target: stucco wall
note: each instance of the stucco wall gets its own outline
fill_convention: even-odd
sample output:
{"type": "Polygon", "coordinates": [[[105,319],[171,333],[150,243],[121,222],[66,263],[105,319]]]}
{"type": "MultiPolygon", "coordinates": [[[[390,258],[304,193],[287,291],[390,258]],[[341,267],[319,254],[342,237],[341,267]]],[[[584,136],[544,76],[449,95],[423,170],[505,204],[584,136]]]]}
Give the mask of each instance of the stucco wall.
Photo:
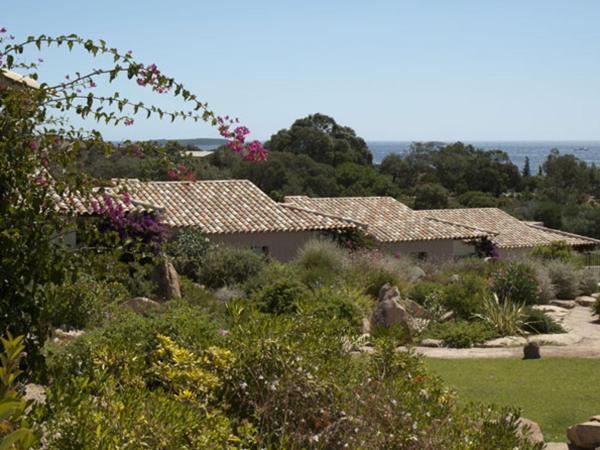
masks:
{"type": "Polygon", "coordinates": [[[297,232],[278,232],[256,233],[215,234],[208,236],[211,242],[234,247],[243,248],[253,248],[260,249],[263,247],[267,247],[269,255],[282,262],[288,261],[294,258],[301,247],[310,239],[318,236],[320,232],[301,231],[297,232]]]}
{"type": "Polygon", "coordinates": [[[459,240],[454,240],[447,239],[443,240],[419,241],[410,242],[382,243],[378,247],[383,251],[389,253],[399,252],[402,256],[416,256],[420,253],[425,253],[428,260],[444,260],[456,257],[460,257],[474,254],[474,248],[471,246],[459,240]]]}
{"type": "Polygon", "coordinates": [[[525,247],[523,248],[501,248],[497,250],[501,259],[519,259],[528,255],[534,247],[525,247]]]}

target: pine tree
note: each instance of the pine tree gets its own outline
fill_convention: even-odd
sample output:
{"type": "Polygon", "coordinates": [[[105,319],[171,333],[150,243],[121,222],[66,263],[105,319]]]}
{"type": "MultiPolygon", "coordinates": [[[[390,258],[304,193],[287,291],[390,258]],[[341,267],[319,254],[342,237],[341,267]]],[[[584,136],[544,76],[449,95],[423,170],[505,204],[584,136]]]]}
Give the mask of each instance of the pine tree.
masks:
{"type": "Polygon", "coordinates": [[[528,178],[531,176],[530,161],[528,156],[526,156],[524,165],[522,175],[524,178],[528,178]]]}

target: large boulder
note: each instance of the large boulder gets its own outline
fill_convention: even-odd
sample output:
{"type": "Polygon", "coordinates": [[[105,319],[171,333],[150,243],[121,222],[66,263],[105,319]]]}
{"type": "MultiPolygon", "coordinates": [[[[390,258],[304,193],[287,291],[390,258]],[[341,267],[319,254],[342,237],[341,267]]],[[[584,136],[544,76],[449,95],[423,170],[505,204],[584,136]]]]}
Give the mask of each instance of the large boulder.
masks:
{"type": "Polygon", "coordinates": [[[593,306],[596,300],[594,297],[588,296],[580,296],[575,299],[576,303],[582,306],[586,306],[590,307],[593,306]]]}
{"type": "Polygon", "coordinates": [[[149,310],[160,307],[160,303],[145,297],[136,297],[125,301],[121,304],[125,307],[128,308],[137,314],[144,316],[147,316],[149,310]]]}
{"type": "Polygon", "coordinates": [[[157,295],[161,300],[166,301],[181,297],[181,292],[179,278],[175,268],[172,263],[165,258],[163,258],[156,267],[154,271],[154,280],[157,284],[157,295]]]}
{"type": "Polygon", "coordinates": [[[406,336],[410,338],[411,332],[411,325],[412,319],[410,313],[399,303],[400,295],[398,289],[387,284],[380,289],[379,301],[374,310],[371,317],[371,322],[370,326],[371,330],[381,327],[389,328],[395,326],[400,326],[404,331],[406,336]]]}
{"type": "Polygon", "coordinates": [[[378,298],[380,302],[391,299],[397,302],[412,316],[416,318],[423,319],[427,319],[428,317],[427,311],[419,304],[410,299],[402,298],[398,288],[389,284],[385,284],[385,285],[381,287],[378,298]]]}
{"type": "Polygon", "coordinates": [[[540,351],[540,347],[538,342],[533,341],[529,341],[524,345],[523,350],[523,355],[524,353],[523,359],[539,359],[541,358],[540,351]]]}
{"type": "Polygon", "coordinates": [[[524,417],[520,417],[517,422],[518,426],[517,430],[517,434],[521,437],[525,438],[530,442],[535,444],[544,442],[544,439],[542,431],[539,425],[535,422],[524,417]]]}
{"type": "Polygon", "coordinates": [[[596,416],[590,421],[571,426],[567,430],[567,437],[570,442],[580,448],[585,449],[595,449],[600,446],[600,421],[593,420],[596,416]]]}

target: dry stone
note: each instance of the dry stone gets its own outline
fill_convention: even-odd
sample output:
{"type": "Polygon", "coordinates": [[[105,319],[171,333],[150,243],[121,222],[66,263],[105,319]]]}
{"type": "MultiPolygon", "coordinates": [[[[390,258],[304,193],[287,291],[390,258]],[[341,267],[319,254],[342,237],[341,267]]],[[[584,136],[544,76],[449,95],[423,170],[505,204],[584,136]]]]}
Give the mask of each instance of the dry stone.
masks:
{"type": "Polygon", "coordinates": [[[596,300],[594,297],[588,296],[580,296],[575,299],[576,303],[582,306],[586,306],[588,307],[593,306],[596,300]]]}
{"type": "Polygon", "coordinates": [[[400,295],[398,289],[390,286],[386,284],[381,288],[379,296],[379,301],[372,314],[371,321],[371,330],[381,327],[388,328],[397,325],[402,327],[408,338],[411,334],[411,316],[408,311],[404,308],[400,302],[400,295]]]}
{"type": "Polygon", "coordinates": [[[576,306],[576,302],[572,300],[564,300],[554,299],[549,302],[549,305],[556,306],[561,308],[570,309],[574,308],[576,306]]]}
{"type": "Polygon", "coordinates": [[[144,316],[146,316],[149,310],[160,306],[160,303],[145,297],[136,297],[123,302],[122,305],[127,308],[128,308],[137,314],[144,316]]]}
{"type": "Polygon", "coordinates": [[[425,339],[421,341],[420,345],[423,347],[428,347],[435,348],[442,347],[443,345],[443,340],[439,339],[425,339]]]}
{"type": "Polygon", "coordinates": [[[538,343],[534,341],[530,341],[525,344],[523,348],[523,355],[524,353],[523,359],[539,359],[541,358],[539,345],[538,343]]]}
{"type": "Polygon", "coordinates": [[[583,449],[595,449],[600,446],[600,422],[596,421],[588,421],[572,426],[567,429],[567,439],[573,444],[583,449]]]}
{"type": "Polygon", "coordinates": [[[517,434],[521,437],[525,438],[530,442],[535,444],[544,442],[544,439],[542,431],[539,425],[535,422],[523,417],[519,417],[518,422],[517,434]]]}
{"type": "Polygon", "coordinates": [[[179,278],[174,266],[171,262],[164,258],[159,263],[156,267],[154,273],[154,279],[158,286],[158,297],[162,300],[168,301],[177,298],[181,298],[181,292],[179,278]]]}

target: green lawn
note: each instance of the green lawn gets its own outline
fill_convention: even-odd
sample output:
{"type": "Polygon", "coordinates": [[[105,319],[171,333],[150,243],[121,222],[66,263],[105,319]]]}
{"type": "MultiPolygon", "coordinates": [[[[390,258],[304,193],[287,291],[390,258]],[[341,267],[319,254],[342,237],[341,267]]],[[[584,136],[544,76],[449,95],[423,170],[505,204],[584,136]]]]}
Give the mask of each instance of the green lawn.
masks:
{"type": "Polygon", "coordinates": [[[524,416],[539,423],[547,441],[566,442],[566,428],[571,425],[586,420],[593,415],[600,414],[600,359],[549,358],[536,360],[496,359],[470,359],[466,360],[426,359],[427,366],[436,373],[450,386],[456,389],[459,394],[461,402],[477,401],[489,404],[517,406],[521,408],[524,416]]]}

